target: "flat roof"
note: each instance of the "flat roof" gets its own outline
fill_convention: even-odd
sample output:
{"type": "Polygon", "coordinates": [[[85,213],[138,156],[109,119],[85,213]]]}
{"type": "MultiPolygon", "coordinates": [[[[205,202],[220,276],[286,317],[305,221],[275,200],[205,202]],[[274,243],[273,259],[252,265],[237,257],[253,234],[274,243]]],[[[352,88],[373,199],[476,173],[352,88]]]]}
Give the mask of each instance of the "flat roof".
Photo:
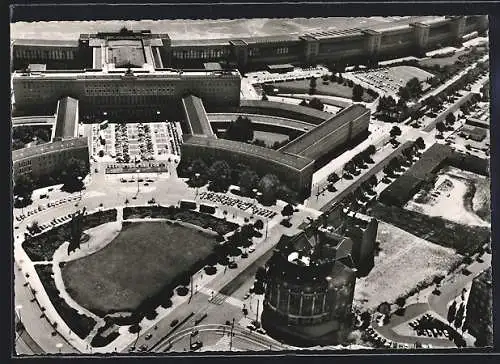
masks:
{"type": "Polygon", "coordinates": [[[291,104],[286,104],[278,102],[261,100],[240,100],[240,107],[251,107],[267,109],[274,109],[293,112],[296,113],[324,120],[328,120],[332,114],[322,111],[309,107],[299,105],[291,104]]]}
{"type": "Polygon", "coordinates": [[[222,70],[222,66],[217,62],[206,62],[208,63],[204,63],[204,67],[206,70],[213,71],[218,70],[222,70]]]}
{"type": "Polygon", "coordinates": [[[346,124],[359,118],[369,112],[369,110],[363,106],[358,104],[353,104],[327,120],[315,128],[302,135],[281,148],[280,151],[306,156],[313,159],[318,158],[317,153],[307,150],[313,146],[319,141],[335,132],[346,124]]]}
{"type": "Polygon", "coordinates": [[[61,141],[57,141],[20,149],[12,151],[12,156],[13,162],[17,161],[38,155],[46,153],[57,152],[65,149],[78,148],[84,147],[88,149],[88,142],[87,137],[83,137],[79,138],[75,138],[61,141]]]}
{"type": "Polygon", "coordinates": [[[213,39],[191,39],[187,40],[179,39],[171,39],[171,47],[185,47],[208,46],[228,46],[231,39],[229,38],[217,38],[213,39]]]}
{"type": "Polygon", "coordinates": [[[243,154],[257,157],[264,160],[277,163],[299,170],[303,169],[314,162],[314,161],[308,158],[278,151],[271,149],[250,144],[223,139],[207,138],[195,135],[188,135],[184,137],[183,144],[189,145],[210,147],[214,149],[225,150],[230,152],[243,154]]]}
{"type": "Polygon", "coordinates": [[[182,98],[182,102],[187,121],[189,125],[191,133],[195,135],[203,135],[209,137],[215,137],[207,116],[202,100],[198,96],[190,95],[182,98]]]}
{"type": "Polygon", "coordinates": [[[31,72],[35,72],[46,71],[46,64],[29,64],[28,68],[31,72]]]}
{"type": "Polygon", "coordinates": [[[55,116],[51,115],[47,116],[43,115],[45,116],[30,116],[12,117],[12,122],[13,126],[21,124],[47,124],[49,125],[54,124],[55,120],[55,116]]]}
{"type": "MultiPolygon", "coordinates": [[[[24,78],[37,79],[59,78],[68,79],[118,79],[124,77],[127,69],[123,68],[112,72],[108,72],[104,70],[71,70],[67,71],[61,70],[48,71],[33,73],[27,73],[15,71],[13,74],[14,79],[24,78]]],[[[141,69],[139,70],[131,69],[135,73],[128,77],[134,77],[138,79],[144,78],[164,78],[177,79],[206,76],[204,77],[221,78],[231,76],[241,78],[241,76],[238,70],[211,71],[205,70],[181,71],[170,69],[164,70],[145,71],[141,69]]]]}
{"type": "Polygon", "coordinates": [[[285,69],[294,68],[294,66],[290,64],[271,64],[273,65],[268,65],[267,67],[272,70],[276,69],[280,70],[281,69],[285,69]]]}
{"type": "Polygon", "coordinates": [[[108,42],[108,48],[110,63],[115,63],[119,67],[129,66],[133,66],[142,67],[146,61],[143,46],[141,40],[113,40],[108,42]]]}
{"type": "Polygon", "coordinates": [[[51,39],[25,39],[22,38],[13,40],[14,46],[18,45],[21,46],[44,46],[67,47],[78,47],[78,40],[51,39]]]}
{"type": "Polygon", "coordinates": [[[55,131],[54,134],[54,138],[59,139],[75,138],[77,130],[78,112],[78,100],[70,97],[66,97],[58,101],[58,106],[57,110],[55,131]]]}

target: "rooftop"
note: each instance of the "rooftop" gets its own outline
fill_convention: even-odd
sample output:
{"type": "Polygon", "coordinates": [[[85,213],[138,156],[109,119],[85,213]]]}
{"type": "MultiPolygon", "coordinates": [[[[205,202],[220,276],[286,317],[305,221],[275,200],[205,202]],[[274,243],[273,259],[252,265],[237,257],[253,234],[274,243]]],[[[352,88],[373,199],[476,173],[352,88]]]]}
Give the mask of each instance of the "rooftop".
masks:
{"type": "Polygon", "coordinates": [[[77,138],[59,141],[52,142],[21,149],[12,151],[12,158],[13,162],[38,155],[49,153],[57,152],[64,149],[79,148],[88,148],[88,142],[86,137],[82,138],[77,138]]]}
{"type": "Polygon", "coordinates": [[[229,151],[246,155],[250,155],[270,162],[274,162],[297,170],[301,170],[315,162],[311,159],[286,153],[284,153],[271,149],[250,144],[244,143],[223,139],[208,138],[196,135],[188,135],[184,137],[183,144],[199,146],[204,146],[216,149],[229,151]]]}
{"type": "Polygon", "coordinates": [[[48,39],[25,39],[20,38],[20,39],[13,39],[14,46],[44,46],[65,47],[78,47],[78,40],[48,39]]]}
{"type": "Polygon", "coordinates": [[[182,102],[187,121],[190,128],[191,133],[195,135],[203,135],[207,137],[215,137],[207,116],[202,100],[200,98],[193,95],[190,95],[183,98],[182,102]]]}
{"type": "Polygon", "coordinates": [[[66,97],[58,101],[58,105],[56,119],[56,124],[54,134],[54,139],[66,139],[73,138],[77,136],[78,119],[78,100],[70,97],[66,97]]]}
{"type": "Polygon", "coordinates": [[[318,158],[317,152],[309,149],[318,142],[335,132],[346,124],[357,119],[370,112],[368,109],[361,105],[357,104],[353,104],[327,120],[315,128],[300,136],[280,149],[280,151],[301,155],[314,159],[318,158]]]}
{"type": "Polygon", "coordinates": [[[272,110],[273,109],[281,110],[291,112],[308,116],[318,119],[323,120],[328,120],[332,115],[329,113],[322,111],[309,107],[299,105],[291,104],[286,104],[278,102],[257,100],[241,100],[240,105],[242,107],[252,107],[272,110]]]}

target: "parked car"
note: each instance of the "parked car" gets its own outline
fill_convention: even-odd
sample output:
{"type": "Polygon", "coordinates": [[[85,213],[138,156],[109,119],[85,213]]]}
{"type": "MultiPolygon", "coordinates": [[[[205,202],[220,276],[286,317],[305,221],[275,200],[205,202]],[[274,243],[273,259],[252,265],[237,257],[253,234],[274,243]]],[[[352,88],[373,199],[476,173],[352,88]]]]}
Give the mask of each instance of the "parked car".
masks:
{"type": "Polygon", "coordinates": [[[195,351],[201,348],[202,346],[203,348],[203,345],[201,341],[197,341],[193,343],[192,342],[190,349],[192,350],[190,351],[195,351]]]}
{"type": "Polygon", "coordinates": [[[178,319],[174,319],[171,323],[170,325],[171,327],[175,327],[178,323],[179,322],[178,319]]]}

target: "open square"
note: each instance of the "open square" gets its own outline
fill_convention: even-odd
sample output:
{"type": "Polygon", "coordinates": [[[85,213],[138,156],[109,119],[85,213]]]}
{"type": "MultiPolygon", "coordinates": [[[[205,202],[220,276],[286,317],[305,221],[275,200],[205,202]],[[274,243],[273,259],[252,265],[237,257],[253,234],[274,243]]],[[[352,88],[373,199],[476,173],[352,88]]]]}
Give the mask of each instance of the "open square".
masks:
{"type": "Polygon", "coordinates": [[[157,293],[177,275],[189,269],[195,262],[208,256],[216,243],[215,239],[198,230],[179,225],[168,224],[164,222],[139,222],[124,226],[118,236],[106,247],[90,256],[67,263],[62,270],[63,280],[68,291],[79,304],[91,311],[98,312],[124,312],[133,311],[147,298],[157,293]]]}

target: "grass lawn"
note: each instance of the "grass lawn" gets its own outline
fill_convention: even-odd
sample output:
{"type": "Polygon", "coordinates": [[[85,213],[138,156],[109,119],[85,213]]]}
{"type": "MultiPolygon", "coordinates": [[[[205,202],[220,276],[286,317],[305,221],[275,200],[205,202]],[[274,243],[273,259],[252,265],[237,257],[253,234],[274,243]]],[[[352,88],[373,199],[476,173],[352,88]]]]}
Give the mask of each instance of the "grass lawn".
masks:
{"type": "Polygon", "coordinates": [[[187,270],[196,262],[206,257],[211,253],[216,242],[214,238],[197,230],[182,226],[169,224],[165,222],[141,222],[125,225],[117,237],[103,249],[87,257],[67,263],[62,270],[62,275],[69,294],[80,304],[91,311],[98,312],[119,312],[134,311],[145,299],[154,295],[179,274],[187,270]]]}
{"type": "MultiPolygon", "coordinates": [[[[317,78],[316,95],[322,95],[335,96],[352,99],[352,88],[336,82],[330,82],[327,84],[323,84],[323,80],[317,78]]],[[[292,93],[299,94],[308,94],[310,87],[310,80],[306,79],[307,80],[298,80],[282,82],[272,84],[273,87],[279,90],[277,93],[282,94],[292,93]]],[[[375,99],[367,94],[365,90],[362,97],[362,101],[367,102],[371,102],[375,99]]]]}
{"type": "Polygon", "coordinates": [[[416,287],[419,282],[430,280],[437,274],[446,274],[449,268],[455,261],[460,260],[461,256],[455,253],[453,249],[443,247],[429,242],[385,222],[379,221],[377,238],[381,250],[375,258],[375,266],[367,277],[359,279],[356,284],[354,300],[356,306],[360,306],[364,309],[374,309],[383,301],[392,302],[398,297],[416,287]]]}

